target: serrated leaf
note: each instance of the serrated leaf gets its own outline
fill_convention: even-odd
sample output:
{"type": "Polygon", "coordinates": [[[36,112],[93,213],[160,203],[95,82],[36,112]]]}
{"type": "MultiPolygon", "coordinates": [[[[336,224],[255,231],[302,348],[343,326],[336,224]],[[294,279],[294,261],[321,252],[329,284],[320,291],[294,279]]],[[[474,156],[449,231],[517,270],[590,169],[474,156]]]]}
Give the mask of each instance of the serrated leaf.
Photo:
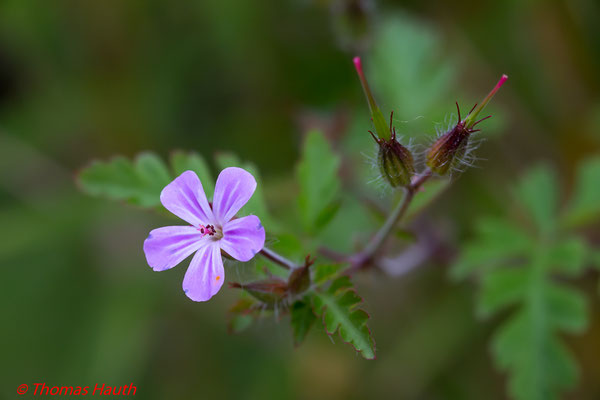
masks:
{"type": "Polygon", "coordinates": [[[247,215],[252,214],[258,216],[266,230],[272,233],[272,232],[277,231],[277,225],[270,216],[265,200],[261,177],[257,168],[253,163],[247,162],[243,162],[236,156],[230,153],[221,153],[216,155],[215,160],[218,167],[221,170],[228,167],[237,167],[245,169],[253,175],[257,182],[257,187],[252,197],[240,211],[240,215],[247,215]]]}
{"type": "Polygon", "coordinates": [[[565,217],[566,222],[571,225],[578,225],[588,223],[600,216],[600,156],[584,161],[578,168],[575,185],[574,192],[566,212],[565,217]]]}
{"type": "Polygon", "coordinates": [[[211,199],[214,192],[214,187],[215,181],[213,178],[207,163],[203,157],[195,152],[174,151],[171,155],[170,160],[172,171],[176,177],[188,170],[191,170],[195,172],[199,178],[202,184],[204,190],[209,199],[211,199]]]}
{"type": "Polygon", "coordinates": [[[303,148],[302,158],[297,168],[297,176],[300,186],[298,202],[302,224],[307,232],[314,233],[321,229],[332,219],[339,207],[334,205],[338,200],[340,184],[337,174],[340,163],[340,158],[332,152],[328,143],[322,134],[317,131],[312,131],[307,134],[303,148]]]}
{"type": "Polygon", "coordinates": [[[344,265],[342,264],[317,264],[314,268],[313,277],[313,281],[316,285],[320,285],[329,281],[336,277],[341,270],[344,265]]]}
{"type": "Polygon", "coordinates": [[[328,335],[334,335],[337,331],[343,341],[349,344],[366,359],[375,359],[375,344],[370,331],[366,324],[369,318],[367,313],[357,308],[363,300],[355,292],[348,277],[341,277],[334,281],[329,289],[323,292],[315,292],[313,299],[313,305],[315,314],[321,316],[328,335]]]}
{"type": "Polygon", "coordinates": [[[523,205],[524,209],[531,218],[540,232],[545,233],[552,231],[555,226],[558,207],[558,190],[554,172],[546,165],[540,165],[528,171],[519,182],[517,186],[516,193],[519,202],[523,205]]]}
{"type": "Polygon", "coordinates": [[[123,157],[116,157],[107,162],[95,161],[79,173],[78,181],[82,189],[89,194],[95,196],[103,196],[115,200],[124,200],[130,203],[144,207],[154,207],[160,205],[160,191],[172,180],[167,168],[160,158],[151,153],[141,153],[133,162],[123,157]]]}
{"type": "Polygon", "coordinates": [[[316,319],[316,317],[312,309],[310,299],[306,298],[306,299],[295,301],[290,308],[290,320],[292,328],[295,346],[301,345],[313,324],[316,319]]]}

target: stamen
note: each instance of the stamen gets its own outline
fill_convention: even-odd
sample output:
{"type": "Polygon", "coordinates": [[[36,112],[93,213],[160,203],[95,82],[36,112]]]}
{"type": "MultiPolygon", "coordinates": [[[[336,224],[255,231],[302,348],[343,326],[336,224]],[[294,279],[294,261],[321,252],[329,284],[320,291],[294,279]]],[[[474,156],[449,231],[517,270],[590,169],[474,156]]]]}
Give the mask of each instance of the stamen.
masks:
{"type": "Polygon", "coordinates": [[[205,225],[200,225],[200,227],[196,229],[202,234],[202,238],[203,237],[207,235],[212,236],[216,234],[216,230],[214,226],[209,224],[210,225],[203,226],[205,225]]]}

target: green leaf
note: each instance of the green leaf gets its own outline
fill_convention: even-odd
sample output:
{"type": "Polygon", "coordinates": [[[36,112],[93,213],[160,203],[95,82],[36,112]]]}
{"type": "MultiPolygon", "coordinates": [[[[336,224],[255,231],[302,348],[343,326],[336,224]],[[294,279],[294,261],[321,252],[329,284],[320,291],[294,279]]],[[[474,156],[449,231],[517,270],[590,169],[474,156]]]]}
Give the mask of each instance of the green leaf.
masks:
{"type": "Polygon", "coordinates": [[[317,217],[314,224],[316,230],[320,230],[328,225],[331,221],[337,214],[339,210],[342,203],[341,199],[337,199],[332,202],[322,209],[320,213],[317,217]]]}
{"type": "Polygon", "coordinates": [[[512,398],[526,400],[541,400],[558,399],[561,391],[572,387],[577,377],[577,368],[572,357],[562,343],[548,329],[548,325],[536,315],[538,313],[526,307],[513,316],[494,336],[492,349],[498,365],[503,369],[510,371],[509,390],[512,398]]]}
{"type": "MultiPolygon", "coordinates": [[[[452,54],[444,54],[444,45],[441,35],[430,26],[409,15],[401,14],[378,22],[373,43],[368,70],[372,71],[369,75],[373,77],[374,85],[373,89],[384,100],[380,103],[395,107],[395,117],[401,120],[413,120],[422,115],[435,118],[442,117],[448,109],[441,109],[440,99],[446,98],[445,94],[449,93],[456,76],[456,63],[452,54]]],[[[423,118],[411,122],[410,135],[421,135],[429,129],[430,120],[423,118]]],[[[401,131],[406,132],[406,123],[401,131]]]]}
{"type": "Polygon", "coordinates": [[[577,367],[570,353],[561,341],[561,336],[566,333],[580,333],[586,328],[588,316],[587,304],[581,292],[556,280],[556,275],[575,277],[581,275],[587,260],[593,257],[593,252],[584,241],[566,232],[559,231],[555,221],[558,204],[557,196],[558,188],[550,170],[544,167],[538,167],[525,174],[516,191],[521,205],[532,218],[540,232],[527,234],[510,221],[495,219],[485,219],[478,223],[475,238],[467,243],[463,253],[453,272],[462,278],[471,273],[480,278],[481,282],[477,308],[483,315],[491,315],[509,306],[513,306],[512,315],[501,324],[493,339],[493,352],[497,365],[509,373],[509,393],[516,400],[558,399],[563,391],[572,387],[577,379],[577,367]]]}
{"type": "Polygon", "coordinates": [[[508,221],[496,218],[484,218],[477,221],[475,239],[467,243],[462,252],[458,260],[451,270],[451,278],[458,280],[463,279],[472,272],[486,268],[490,269],[504,262],[508,259],[516,259],[525,255],[531,250],[533,246],[532,241],[522,229],[508,221]]]}
{"type": "Polygon", "coordinates": [[[595,157],[582,162],[578,169],[576,179],[574,192],[565,215],[565,221],[570,225],[579,225],[591,222],[600,216],[600,157],[595,157]]]}
{"type": "Polygon", "coordinates": [[[332,152],[324,136],[319,131],[310,131],[307,136],[304,144],[302,158],[297,168],[297,176],[300,184],[299,203],[300,214],[305,230],[310,233],[314,233],[322,228],[332,219],[339,207],[335,205],[339,198],[340,183],[337,175],[340,163],[340,158],[332,152]]]}
{"type": "Polygon", "coordinates": [[[317,285],[321,285],[337,277],[338,273],[341,271],[344,264],[318,264],[314,267],[313,278],[313,282],[317,285]]]}
{"type": "Polygon", "coordinates": [[[229,309],[228,316],[228,331],[231,333],[240,333],[246,330],[252,323],[256,317],[256,312],[254,308],[256,304],[254,300],[245,297],[240,299],[229,309]]]}
{"type": "Polygon", "coordinates": [[[584,268],[587,255],[587,246],[584,241],[577,237],[570,237],[561,241],[549,250],[549,261],[548,266],[550,270],[562,273],[569,276],[576,276],[580,274],[584,268]]]}
{"type": "Polygon", "coordinates": [[[587,304],[584,296],[577,290],[561,285],[550,283],[546,288],[545,293],[548,310],[549,322],[552,326],[565,332],[576,333],[581,333],[587,326],[587,304]]]}
{"type": "Polygon", "coordinates": [[[516,192],[519,201],[523,206],[528,215],[530,215],[540,232],[547,233],[554,229],[558,206],[558,190],[555,177],[553,172],[547,165],[540,165],[527,172],[518,184],[516,192]]]}
{"type": "Polygon", "coordinates": [[[269,213],[265,201],[261,178],[258,169],[253,163],[247,162],[243,162],[236,156],[230,153],[220,153],[215,158],[217,166],[221,170],[230,167],[237,167],[242,168],[251,173],[257,181],[257,187],[252,197],[240,211],[240,215],[255,215],[259,217],[263,226],[264,226],[267,231],[272,232],[277,231],[277,224],[274,222],[269,213]]]}
{"type": "Polygon", "coordinates": [[[366,324],[369,317],[367,313],[362,310],[357,308],[363,300],[356,294],[348,277],[341,277],[334,281],[326,292],[316,292],[313,297],[313,306],[316,315],[321,316],[328,336],[334,335],[337,331],[343,341],[349,344],[366,359],[375,359],[375,344],[370,331],[366,324]]]}
{"type": "Polygon", "coordinates": [[[175,178],[187,170],[191,170],[195,172],[201,181],[203,188],[208,199],[212,199],[215,181],[205,160],[202,156],[194,152],[175,151],[171,155],[170,161],[175,178]]]}
{"type": "Polygon", "coordinates": [[[97,196],[103,196],[115,200],[123,200],[144,207],[155,207],[160,205],[160,194],[163,188],[171,181],[171,177],[165,164],[155,155],[151,153],[140,153],[133,163],[124,157],[116,157],[107,162],[95,161],[79,173],[78,180],[81,188],[90,195],[97,196]]]}
{"type": "Polygon", "coordinates": [[[291,315],[290,320],[292,328],[295,346],[300,345],[304,340],[311,327],[316,319],[316,317],[312,309],[310,299],[305,299],[294,302],[289,310],[291,315]]]}
{"type": "Polygon", "coordinates": [[[449,187],[451,180],[439,179],[437,180],[430,180],[424,184],[419,192],[415,196],[409,207],[406,217],[408,219],[415,217],[428,206],[449,187]]]}
{"type": "Polygon", "coordinates": [[[529,279],[527,270],[523,268],[505,268],[491,271],[483,276],[478,312],[484,316],[488,316],[507,306],[515,304],[522,300],[525,296],[527,292],[529,279]]]}

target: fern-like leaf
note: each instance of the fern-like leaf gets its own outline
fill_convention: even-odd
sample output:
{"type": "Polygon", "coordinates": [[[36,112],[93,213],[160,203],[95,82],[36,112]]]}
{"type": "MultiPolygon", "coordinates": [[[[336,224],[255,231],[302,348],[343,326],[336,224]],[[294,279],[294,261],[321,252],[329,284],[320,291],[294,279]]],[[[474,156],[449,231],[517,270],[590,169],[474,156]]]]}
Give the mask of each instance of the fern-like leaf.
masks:
{"type": "Polygon", "coordinates": [[[497,365],[509,373],[509,391],[512,398],[527,400],[558,399],[563,391],[573,386],[577,379],[578,370],[575,360],[561,339],[562,333],[578,333],[585,329],[587,321],[586,301],[581,292],[557,280],[556,276],[575,277],[581,274],[591,252],[584,240],[563,228],[558,202],[558,184],[551,170],[543,166],[532,169],[520,180],[515,191],[517,203],[523,211],[518,215],[527,216],[527,224],[522,224],[523,220],[487,218],[480,221],[476,229],[477,237],[468,243],[452,272],[454,278],[460,279],[473,274],[481,281],[478,304],[478,312],[487,317],[510,306],[514,311],[499,327],[492,338],[492,349],[497,365]]]}
{"type": "Polygon", "coordinates": [[[313,305],[315,314],[322,317],[324,326],[328,335],[334,335],[337,331],[343,341],[351,346],[366,359],[375,359],[375,343],[367,324],[369,316],[366,312],[357,308],[362,302],[362,300],[355,291],[349,278],[344,276],[335,280],[326,291],[316,292],[313,297],[313,305]]]}

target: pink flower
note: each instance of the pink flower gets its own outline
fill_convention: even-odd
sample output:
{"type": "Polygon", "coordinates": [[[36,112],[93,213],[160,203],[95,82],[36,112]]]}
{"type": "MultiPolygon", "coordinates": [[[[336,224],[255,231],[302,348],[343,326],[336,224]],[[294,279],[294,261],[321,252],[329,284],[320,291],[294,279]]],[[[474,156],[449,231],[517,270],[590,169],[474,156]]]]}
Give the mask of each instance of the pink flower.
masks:
{"type": "Polygon", "coordinates": [[[219,291],[224,281],[224,271],[221,251],[242,262],[248,261],[264,247],[265,232],[258,217],[251,215],[235,219],[236,213],[244,206],[254,193],[257,184],[255,178],[248,172],[240,168],[225,168],[219,175],[216,184],[212,206],[208,202],[199,178],[193,171],[186,171],[165,187],[161,193],[160,199],[165,208],[192,226],[169,226],[152,230],[144,243],[144,250],[148,264],[156,271],[163,271],[174,267],[195,252],[183,281],[183,290],[189,298],[195,301],[207,301],[219,291]]]}

